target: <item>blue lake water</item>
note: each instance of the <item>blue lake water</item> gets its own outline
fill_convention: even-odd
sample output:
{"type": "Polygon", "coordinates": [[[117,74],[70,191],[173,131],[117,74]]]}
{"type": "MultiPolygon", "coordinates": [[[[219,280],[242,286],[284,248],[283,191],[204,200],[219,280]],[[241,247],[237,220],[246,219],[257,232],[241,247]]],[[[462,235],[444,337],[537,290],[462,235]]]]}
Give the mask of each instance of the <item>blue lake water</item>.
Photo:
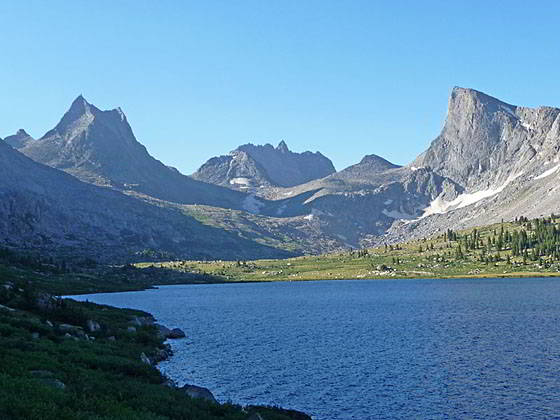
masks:
{"type": "Polygon", "coordinates": [[[141,309],[150,312],[163,324],[184,329],[189,338],[171,342],[176,355],[159,366],[161,370],[180,384],[192,383],[210,388],[219,400],[247,404],[270,404],[306,411],[316,419],[439,418],[560,418],[560,279],[470,279],[466,280],[373,280],[169,286],[141,292],[87,295],[77,298],[105,304],[141,309]]]}

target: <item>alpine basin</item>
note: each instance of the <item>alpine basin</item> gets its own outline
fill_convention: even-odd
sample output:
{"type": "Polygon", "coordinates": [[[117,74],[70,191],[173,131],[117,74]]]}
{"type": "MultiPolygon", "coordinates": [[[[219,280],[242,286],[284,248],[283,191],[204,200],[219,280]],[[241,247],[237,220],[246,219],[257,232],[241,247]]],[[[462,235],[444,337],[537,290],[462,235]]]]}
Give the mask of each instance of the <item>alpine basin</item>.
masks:
{"type": "Polygon", "coordinates": [[[302,410],[317,419],[426,418],[550,418],[560,415],[560,281],[555,279],[460,279],[456,280],[365,280],[169,286],[147,291],[78,296],[77,299],[149,311],[164,325],[183,328],[189,338],[171,342],[175,355],[158,367],[179,384],[190,383],[208,387],[221,402],[230,401],[242,404],[267,404],[302,410]]]}

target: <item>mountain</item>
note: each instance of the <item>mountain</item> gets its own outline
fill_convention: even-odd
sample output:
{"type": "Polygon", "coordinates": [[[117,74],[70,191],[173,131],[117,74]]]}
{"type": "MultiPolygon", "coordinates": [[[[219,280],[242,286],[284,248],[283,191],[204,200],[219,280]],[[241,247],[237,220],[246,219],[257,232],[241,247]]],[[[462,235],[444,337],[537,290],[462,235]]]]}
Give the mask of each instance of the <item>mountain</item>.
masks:
{"type": "Polygon", "coordinates": [[[300,201],[303,207],[321,226],[322,232],[341,238],[347,247],[400,241],[413,237],[422,237],[446,230],[488,224],[521,216],[536,217],[560,211],[560,109],[551,107],[526,108],[509,104],[476,90],[456,87],[450,95],[446,121],[442,130],[426,151],[408,165],[399,167],[376,155],[367,156],[359,163],[327,177],[290,188],[276,189],[268,198],[279,200],[305,198],[300,201]]]}
{"type": "Polygon", "coordinates": [[[259,254],[262,258],[284,257],[295,253],[262,244],[242,237],[236,232],[231,232],[203,224],[192,217],[181,206],[171,205],[164,206],[160,201],[153,204],[123,194],[118,191],[85,183],[66,173],[35,162],[17,151],[3,141],[0,141],[0,245],[19,249],[38,250],[46,254],[53,253],[71,256],[80,256],[115,262],[140,260],[161,255],[200,259],[222,258],[226,259],[249,258],[259,254]]]}
{"type": "Polygon", "coordinates": [[[313,153],[308,151],[301,153],[295,153],[289,150],[285,142],[281,141],[276,148],[269,144],[261,145],[246,144],[239,147],[227,155],[212,158],[205,163],[192,175],[194,179],[243,191],[269,187],[289,187],[301,184],[316,179],[322,178],[335,172],[335,168],[330,160],[318,152],[313,153]]]}
{"type": "Polygon", "coordinates": [[[447,119],[440,135],[431,143],[430,147],[410,165],[417,167],[426,167],[448,177],[463,187],[464,191],[456,197],[448,199],[438,196],[425,211],[425,217],[405,226],[396,226],[388,232],[388,240],[414,236],[424,236],[448,228],[468,227],[513,219],[520,216],[533,217],[545,216],[560,210],[560,109],[546,106],[531,108],[511,105],[476,90],[456,87],[452,91],[449,102],[447,119]]]}
{"type": "Polygon", "coordinates": [[[165,165],[151,156],[143,145],[137,141],[127,120],[125,115],[120,108],[107,111],[102,111],[88,102],[80,94],[56,126],[39,139],[12,142],[13,146],[33,160],[64,171],[86,182],[98,185],[111,187],[119,190],[146,195],[164,200],[186,204],[204,204],[235,208],[242,208],[245,196],[230,190],[194,180],[165,165]]]}
{"type": "MultiPolygon", "coordinates": [[[[206,256],[280,255],[287,250],[293,253],[316,253],[399,241],[428,236],[445,230],[484,225],[521,216],[534,217],[560,212],[560,109],[549,107],[528,108],[512,105],[475,90],[456,87],[451,93],[444,127],[425,152],[408,165],[396,165],[377,155],[369,154],[356,164],[335,173],[329,160],[319,153],[292,153],[283,141],[277,147],[244,145],[227,155],[209,160],[190,178],[152,158],[136,140],[121,110],[101,111],[79,97],[56,127],[36,141],[21,132],[9,141],[25,154],[91,183],[112,187],[87,190],[81,182],[69,203],[61,195],[69,186],[51,187],[58,182],[28,186],[25,195],[44,191],[42,198],[52,204],[46,213],[32,198],[30,205],[15,205],[19,219],[4,209],[4,221],[18,221],[11,231],[7,225],[3,228],[8,238],[20,236],[22,245],[35,243],[24,235],[26,218],[20,219],[31,208],[33,217],[58,211],[63,213],[52,218],[53,230],[46,224],[35,229],[58,243],[64,240],[55,232],[66,229],[56,220],[67,218],[75,226],[83,226],[75,236],[85,238],[97,229],[104,232],[96,243],[98,248],[106,241],[112,246],[126,248],[117,228],[120,222],[137,235],[157,229],[161,238],[181,238],[158,241],[150,233],[144,243],[155,243],[154,248],[185,254],[187,246],[206,256]],[[100,216],[90,214],[99,203],[111,213],[100,216]],[[113,220],[107,227],[90,224],[104,217],[113,220]],[[118,212],[132,212],[130,220],[118,212]],[[125,203],[134,210],[124,210],[125,203]]],[[[11,184],[7,174],[1,184],[13,194],[26,182],[24,169],[18,181],[11,184]]],[[[136,240],[131,247],[138,251],[142,241],[136,240]]]]}
{"type": "Polygon", "coordinates": [[[12,135],[5,138],[4,141],[14,148],[18,149],[24,147],[28,143],[35,140],[23,129],[19,129],[15,135],[12,135]]]}
{"type": "Polygon", "coordinates": [[[543,162],[550,157],[554,158],[559,151],[558,134],[560,128],[559,109],[550,107],[528,108],[511,105],[475,90],[456,87],[452,91],[449,101],[448,116],[441,134],[433,141],[428,150],[415,160],[414,166],[426,166],[443,175],[451,178],[467,187],[504,182],[510,174],[531,171],[537,162],[543,162]]]}

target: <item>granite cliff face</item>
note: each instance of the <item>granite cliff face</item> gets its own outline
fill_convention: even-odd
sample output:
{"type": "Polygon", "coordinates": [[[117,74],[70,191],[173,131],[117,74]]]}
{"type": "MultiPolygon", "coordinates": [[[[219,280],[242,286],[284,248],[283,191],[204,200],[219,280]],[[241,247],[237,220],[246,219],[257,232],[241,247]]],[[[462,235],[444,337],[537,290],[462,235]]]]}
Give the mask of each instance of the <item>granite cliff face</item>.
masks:
{"type": "Polygon", "coordinates": [[[537,166],[555,158],[559,152],[560,109],[550,107],[528,108],[511,105],[472,89],[454,88],[449,99],[448,117],[441,134],[433,141],[428,150],[415,160],[412,165],[419,167],[424,166],[452,179],[469,188],[506,182],[509,175],[538,171],[537,166]]]}
{"type": "Polygon", "coordinates": [[[244,191],[270,187],[289,187],[301,184],[316,179],[322,178],[335,172],[335,168],[330,160],[318,152],[313,153],[308,151],[301,153],[291,152],[284,141],[281,141],[276,148],[269,144],[263,145],[244,144],[227,155],[212,158],[202,165],[197,172],[192,175],[195,179],[244,191]]]}
{"type": "Polygon", "coordinates": [[[448,228],[456,229],[513,219],[522,215],[528,217],[547,216],[560,210],[560,109],[546,106],[530,108],[511,105],[472,89],[455,88],[450,97],[448,115],[444,128],[428,149],[410,165],[416,167],[426,167],[457,182],[465,191],[454,198],[437,197],[425,211],[425,217],[408,225],[396,224],[388,233],[387,240],[399,240],[404,237],[426,236],[448,228]]]}

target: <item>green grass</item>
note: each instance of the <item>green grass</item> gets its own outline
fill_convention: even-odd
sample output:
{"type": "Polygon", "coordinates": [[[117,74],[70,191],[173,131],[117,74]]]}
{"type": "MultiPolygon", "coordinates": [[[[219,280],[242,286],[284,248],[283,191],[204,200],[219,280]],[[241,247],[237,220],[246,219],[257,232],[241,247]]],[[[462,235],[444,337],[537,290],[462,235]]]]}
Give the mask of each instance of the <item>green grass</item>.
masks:
{"type": "Polygon", "coordinates": [[[167,379],[154,367],[141,361],[141,353],[151,357],[164,348],[162,341],[153,325],[136,326],[136,331],[129,331],[130,322],[137,317],[150,317],[145,312],[50,297],[45,294],[45,289],[55,289],[65,294],[90,287],[99,289],[149,286],[151,276],[136,275],[138,270],[127,269],[131,277],[128,283],[109,269],[107,278],[93,273],[56,273],[49,269],[41,271],[34,263],[32,268],[20,263],[12,265],[4,262],[0,274],[0,406],[0,419],[73,419],[247,419],[253,411],[259,412],[266,420],[306,419],[300,413],[269,407],[254,407],[246,408],[233,404],[218,404],[188,397],[179,390],[165,385],[167,379]],[[101,325],[100,331],[87,332],[87,320],[93,320],[101,325]],[[66,336],[67,329],[61,324],[70,324],[83,330],[73,329],[70,337],[66,336]],[[111,279],[108,285],[102,282],[111,279]],[[39,304],[46,300],[49,304],[39,304]]]}
{"type": "MultiPolygon", "coordinates": [[[[424,278],[499,277],[560,276],[560,265],[558,261],[545,256],[538,261],[524,261],[522,256],[513,257],[511,247],[505,246],[500,249],[496,246],[492,246],[489,252],[484,251],[490,262],[480,261],[482,248],[478,247],[474,250],[464,250],[463,238],[473,234],[473,228],[458,232],[459,239],[455,241],[448,240],[441,235],[408,242],[388,247],[380,247],[357,251],[343,252],[317,256],[308,256],[279,260],[232,261],[177,261],[158,263],[140,263],[135,265],[140,268],[151,266],[173,270],[178,273],[204,275],[219,281],[234,282],[269,281],[291,281],[337,279],[424,278]],[[462,248],[463,258],[456,258],[456,252],[460,244],[462,248]]],[[[480,239],[485,245],[488,240],[497,237],[502,228],[511,233],[525,229],[526,225],[511,223],[503,223],[476,228],[480,239]]]]}

